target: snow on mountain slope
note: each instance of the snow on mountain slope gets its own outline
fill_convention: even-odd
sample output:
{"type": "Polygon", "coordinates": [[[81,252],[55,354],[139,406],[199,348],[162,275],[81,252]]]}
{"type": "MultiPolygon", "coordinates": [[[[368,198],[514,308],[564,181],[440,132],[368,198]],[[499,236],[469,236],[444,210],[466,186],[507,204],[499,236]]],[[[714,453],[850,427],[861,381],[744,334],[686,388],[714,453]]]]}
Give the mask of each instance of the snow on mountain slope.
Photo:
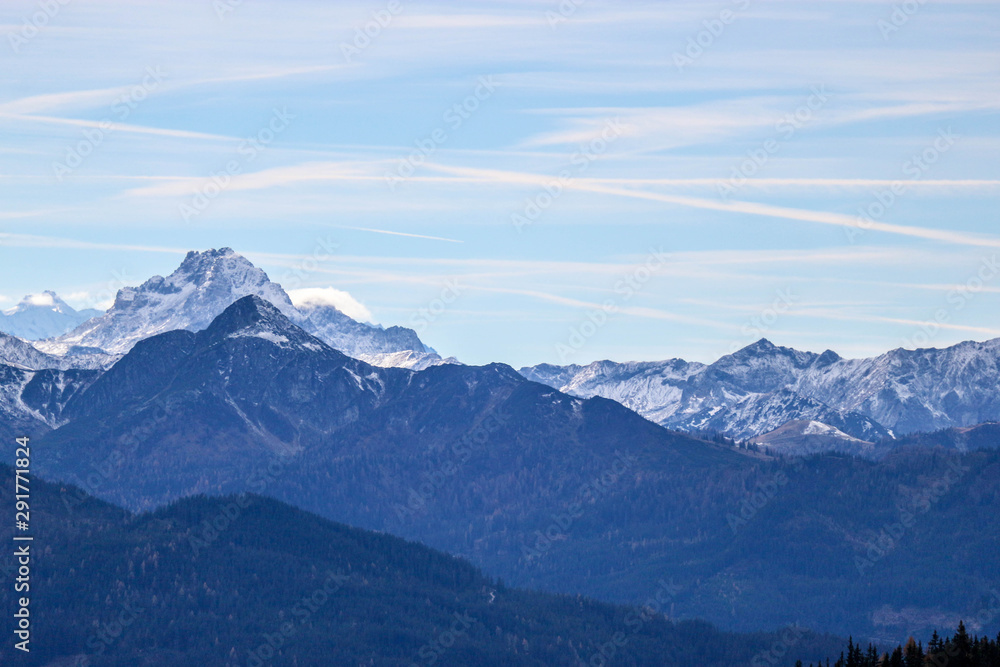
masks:
{"type": "Polygon", "coordinates": [[[433,350],[424,345],[412,329],[396,326],[385,329],[380,326],[359,322],[351,318],[333,306],[305,304],[299,306],[290,317],[295,323],[342,352],[356,358],[363,356],[408,351],[433,353],[433,350]]]}
{"type": "Polygon", "coordinates": [[[65,370],[70,368],[89,369],[107,369],[121,356],[105,354],[101,351],[84,348],[71,348],[65,356],[50,355],[40,351],[32,343],[10,335],[0,333],[0,363],[28,370],[57,369],[65,370]]]}
{"type": "Polygon", "coordinates": [[[435,352],[421,352],[410,350],[396,352],[360,354],[356,358],[374,366],[402,368],[416,371],[423,370],[432,366],[447,364],[461,364],[455,357],[443,358],[435,352]]]}
{"type": "Polygon", "coordinates": [[[599,362],[585,366],[539,366],[520,369],[524,376],[582,397],[603,396],[617,400],[659,424],[678,429],[715,429],[737,438],[757,436],[795,420],[813,420],[832,425],[850,435],[866,441],[902,433],[970,425],[1000,418],[1000,339],[981,343],[967,342],[945,349],[895,350],[871,359],[843,359],[830,350],[820,354],[779,347],[764,339],[707,366],[676,360],[661,362],[599,362]]]}
{"type": "Polygon", "coordinates": [[[754,438],[753,442],[769,452],[790,455],[804,455],[814,453],[832,451],[858,456],[875,457],[878,449],[875,444],[853,437],[834,427],[814,420],[795,420],[787,423],[777,429],[754,438]]]}
{"type": "Polygon", "coordinates": [[[99,370],[60,369],[31,370],[0,363],[0,436],[8,440],[18,437],[39,435],[63,423],[62,414],[69,400],[88,387],[103,373],[99,370]]]}
{"type": "Polygon", "coordinates": [[[9,365],[24,369],[35,370],[45,368],[60,368],[61,360],[57,357],[43,353],[26,341],[8,334],[0,333],[0,362],[9,365]]]}
{"type": "Polygon", "coordinates": [[[270,303],[299,326],[336,349],[355,358],[366,356],[381,360],[383,365],[390,365],[398,358],[401,364],[428,366],[445,362],[430,348],[426,347],[412,330],[401,327],[385,328],[355,321],[331,305],[308,303],[296,307],[281,286],[270,281],[267,274],[230,248],[200,252],[189,252],[178,269],[166,277],[155,276],[137,287],[126,287],[119,291],[114,304],[105,314],[87,321],[66,334],[36,343],[36,347],[50,355],[66,355],[81,347],[94,348],[118,355],[125,353],[138,342],[156,334],[178,329],[197,331],[205,328],[230,305],[241,298],[254,295],[270,303]],[[412,351],[415,356],[399,354],[412,351]]]}
{"type": "Polygon", "coordinates": [[[666,422],[682,405],[684,384],[692,377],[703,371],[706,366],[696,362],[692,363],[677,359],[658,362],[633,362],[619,363],[608,361],[599,361],[585,366],[575,365],[562,367],[546,364],[520,369],[520,373],[530,380],[546,384],[569,394],[584,397],[598,396],[614,400],[658,423],[666,422]]]}
{"type": "Polygon", "coordinates": [[[37,346],[48,353],[64,354],[74,345],[99,348],[112,353],[125,353],[139,340],[174,329],[202,330],[226,307],[243,296],[256,295],[270,302],[289,316],[293,314],[294,307],[288,297],[279,286],[269,281],[266,274],[229,248],[199,253],[190,251],[178,269],[167,277],[154,276],[138,287],[123,287],[117,294],[114,305],[104,315],[91,319],[68,333],[53,339],[39,342],[37,346]]]}
{"type": "Polygon", "coordinates": [[[828,420],[860,436],[882,437],[888,434],[882,427],[862,415],[837,410],[818,401],[794,394],[784,388],[806,369],[818,365],[823,366],[839,358],[831,353],[818,355],[776,347],[765,339],[707,366],[678,359],[659,362],[596,362],[587,366],[560,367],[547,365],[520,370],[526,377],[555,387],[565,392],[583,397],[600,396],[621,402],[649,419],[666,427],[684,430],[716,430],[735,438],[745,439],[777,428],[792,418],[803,418],[828,420]]]}
{"type": "Polygon", "coordinates": [[[99,315],[100,311],[89,309],[77,311],[68,305],[54,291],[45,291],[39,294],[26,295],[17,306],[0,313],[0,331],[27,340],[37,340],[57,336],[69,331],[92,317],[99,315]]]}
{"type": "Polygon", "coordinates": [[[877,422],[856,411],[835,409],[813,398],[804,396],[787,389],[781,389],[773,392],[749,394],[747,398],[733,405],[722,405],[705,409],[673,422],[678,428],[718,431],[737,439],[746,439],[771,431],[789,421],[790,415],[796,419],[828,424],[859,439],[873,441],[891,437],[890,433],[877,422]]]}
{"type": "Polygon", "coordinates": [[[822,369],[814,369],[798,378],[794,390],[830,404],[861,412],[900,433],[930,431],[959,426],[967,426],[1000,418],[1000,338],[984,342],[966,342],[944,349],[895,350],[871,359],[846,360],[822,369]]]}

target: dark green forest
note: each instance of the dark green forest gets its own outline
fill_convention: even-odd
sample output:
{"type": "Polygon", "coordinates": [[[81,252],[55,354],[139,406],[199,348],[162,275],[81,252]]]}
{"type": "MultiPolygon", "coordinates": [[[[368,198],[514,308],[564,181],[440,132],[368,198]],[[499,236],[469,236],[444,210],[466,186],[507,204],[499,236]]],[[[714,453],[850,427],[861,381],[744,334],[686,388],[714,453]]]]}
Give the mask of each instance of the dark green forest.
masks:
{"type": "MultiPolygon", "coordinates": [[[[840,640],[797,629],[744,635],[723,632],[702,621],[671,621],[667,615],[673,582],[658,582],[642,605],[627,608],[582,598],[517,590],[484,575],[465,561],[396,537],[347,527],[261,496],[191,497],[150,513],[134,515],[65,486],[32,480],[33,555],[30,593],[33,634],[30,655],[13,649],[13,561],[6,554],[0,564],[0,609],[4,610],[0,664],[78,667],[321,665],[653,665],[730,666],[767,658],[792,635],[795,647],[781,664],[791,665],[796,656],[823,655],[839,650],[840,640]]],[[[11,484],[0,485],[0,506],[13,507],[11,484]]],[[[11,528],[0,529],[0,541],[11,544],[11,528]]],[[[0,465],[0,479],[12,479],[12,469],[0,465]]]]}
{"type": "MultiPolygon", "coordinates": [[[[890,652],[880,652],[876,646],[869,644],[865,648],[849,639],[847,648],[834,663],[834,667],[1000,667],[1000,634],[994,639],[984,636],[969,635],[964,623],[960,621],[953,636],[942,638],[934,631],[926,646],[911,637],[905,645],[898,645],[890,652]]],[[[832,663],[827,662],[809,663],[810,667],[825,667],[832,663]]],[[[797,662],[795,667],[802,667],[803,663],[797,662]]]]}

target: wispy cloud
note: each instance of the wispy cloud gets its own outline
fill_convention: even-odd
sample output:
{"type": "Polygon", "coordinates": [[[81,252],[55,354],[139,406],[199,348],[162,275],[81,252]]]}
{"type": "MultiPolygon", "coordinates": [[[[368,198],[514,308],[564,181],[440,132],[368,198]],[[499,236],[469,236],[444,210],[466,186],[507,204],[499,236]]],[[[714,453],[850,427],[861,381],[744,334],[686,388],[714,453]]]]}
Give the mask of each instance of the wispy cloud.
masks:
{"type": "MultiPolygon", "coordinates": [[[[734,325],[703,318],[687,316],[666,310],[634,306],[621,305],[616,307],[618,313],[646,319],[663,320],[692,325],[705,326],[730,330],[736,328],[734,325]]],[[[580,309],[596,310],[601,311],[604,307],[599,303],[586,301],[538,290],[480,286],[473,285],[466,288],[470,290],[518,295],[580,309]]]]}
{"type": "MultiPolygon", "coordinates": [[[[604,185],[584,179],[577,179],[563,184],[569,189],[636,199],[642,199],[686,207],[791,220],[873,231],[975,247],[1000,248],[1000,238],[948,230],[926,228],[873,221],[860,221],[857,217],[833,212],[817,211],[745,201],[734,200],[725,202],[701,198],[652,192],[604,185]]],[[[553,180],[550,175],[461,167],[453,167],[435,163],[427,163],[428,168],[465,177],[478,178],[488,182],[512,185],[530,185],[542,188],[553,180]]]]}
{"type": "Polygon", "coordinates": [[[802,309],[796,311],[795,315],[829,320],[876,323],[887,323],[911,326],[918,329],[930,326],[937,328],[954,331],[959,331],[987,335],[993,337],[1000,337],[1000,329],[994,328],[960,324],[952,322],[939,322],[935,321],[888,317],[876,315],[867,315],[853,314],[821,309],[802,309]]]}
{"type": "Polygon", "coordinates": [[[336,225],[337,228],[360,231],[389,235],[406,237],[430,240],[442,241],[456,243],[463,243],[463,241],[449,238],[434,236],[417,234],[386,230],[358,227],[336,225]]]}
{"type": "Polygon", "coordinates": [[[0,118],[35,123],[42,123],[101,129],[102,130],[161,136],[176,138],[217,140],[226,141],[236,141],[234,137],[175,129],[168,129],[140,126],[110,121],[95,121],[47,116],[0,113],[0,118]]]}
{"type": "Polygon", "coordinates": [[[172,247],[83,241],[67,238],[0,232],[0,245],[15,247],[46,248],[65,248],[87,250],[118,250],[175,254],[186,254],[190,249],[172,247]]]}

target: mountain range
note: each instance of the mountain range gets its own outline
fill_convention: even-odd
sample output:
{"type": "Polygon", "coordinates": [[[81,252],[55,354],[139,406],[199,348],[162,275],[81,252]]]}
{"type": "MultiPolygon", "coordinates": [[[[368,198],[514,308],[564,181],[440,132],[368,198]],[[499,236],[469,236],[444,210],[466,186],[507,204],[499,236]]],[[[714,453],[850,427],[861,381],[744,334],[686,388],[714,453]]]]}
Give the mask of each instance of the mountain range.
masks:
{"type": "Polygon", "coordinates": [[[526,377],[580,397],[600,396],[618,401],[664,427],[691,431],[712,430],[737,439],[759,438],[794,421],[816,422],[832,428],[828,442],[842,441],[844,451],[858,450],[858,440],[869,443],[907,434],[973,425],[1000,418],[1000,339],[984,342],[967,342],[944,349],[895,350],[871,359],[845,359],[830,350],[820,354],[779,347],[764,339],[708,365],[676,359],[659,362],[597,362],[584,366],[557,366],[543,364],[519,370],[526,377]]]}
{"type": "MultiPolygon", "coordinates": [[[[844,359],[831,350],[820,354],[785,348],[762,340],[709,364],[674,359],[661,362],[597,362],[584,366],[539,365],[520,369],[521,375],[574,396],[611,398],[663,427],[695,433],[716,432],[778,453],[795,454],[829,450],[865,456],[883,456],[897,436],[973,425],[1000,418],[1000,397],[990,388],[1000,386],[1000,340],[962,344],[942,350],[895,350],[872,359],[844,359]]],[[[397,326],[387,328],[356,321],[332,305],[314,301],[295,305],[283,288],[238,253],[226,248],[188,253],[178,269],[166,277],[154,276],[139,286],[121,288],[111,309],[60,335],[28,343],[10,337],[0,338],[0,360],[25,369],[109,368],[136,343],[158,333],[174,330],[200,331],[237,299],[253,294],[270,303],[298,326],[346,355],[379,366],[419,370],[441,363],[459,363],[453,358],[444,359],[421,341],[414,330],[397,326]]],[[[54,293],[46,292],[45,298],[68,309],[54,293]]]]}
{"type": "Polygon", "coordinates": [[[665,430],[609,399],[574,397],[526,379],[508,366],[436,365],[421,371],[373,366],[343,354],[299,327],[269,302],[251,295],[235,302],[201,331],[172,330],[138,342],[109,370],[75,371],[83,376],[29,377],[30,370],[14,369],[10,387],[33,387],[20,398],[27,416],[49,409],[36,423],[37,473],[136,511],[148,511],[194,494],[263,493],[329,519],[413,539],[461,557],[515,585],[624,603],[640,603],[660,578],[677,584],[671,613],[683,618],[704,618],[729,630],[756,631],[796,623],[822,631],[903,641],[906,634],[964,617],[984,603],[966,592],[990,590],[1000,551],[996,530],[983,529],[983,517],[1000,516],[1000,452],[905,448],[877,462],[828,455],[786,460],[665,430]],[[887,546],[883,537],[903,511],[919,518],[887,546]]]}
{"type": "MultiPolygon", "coordinates": [[[[37,552],[30,582],[32,635],[29,654],[14,649],[13,640],[0,643],[0,663],[8,666],[175,667],[261,667],[265,665],[479,665],[487,667],[597,664],[662,665],[665,654],[679,667],[727,667],[767,656],[788,637],[795,645],[781,651],[784,665],[836,654],[845,642],[796,628],[750,635],[725,634],[703,622],[669,620],[669,605],[674,589],[669,581],[658,582],[638,607],[613,606],[577,596],[560,596],[515,589],[482,574],[467,562],[409,541],[334,523],[277,501],[252,494],[223,497],[192,496],[150,513],[132,514],[88,496],[79,489],[34,479],[31,487],[37,552]]],[[[0,561],[0,609],[15,609],[14,568],[0,561]]],[[[0,625],[5,637],[13,637],[17,619],[6,613],[0,625]]],[[[13,504],[13,485],[0,486],[0,503],[13,504]]],[[[11,544],[14,527],[3,525],[0,538],[11,544]]],[[[13,470],[0,463],[0,477],[13,478],[13,470]]]]}
{"type": "Polygon", "coordinates": [[[835,354],[798,352],[762,341],[708,366],[681,361],[524,369],[436,362],[421,368],[381,367],[358,358],[367,354],[432,355],[412,331],[357,323],[332,307],[297,308],[280,288],[238,254],[226,249],[189,254],[177,272],[120,292],[114,308],[65,335],[33,345],[13,336],[0,337],[0,436],[34,436],[36,472],[136,512],[148,512],[195,495],[264,494],[331,520],[412,539],[463,558],[515,585],[627,604],[638,604],[660,580],[676,582],[670,615],[703,618],[731,631],[771,630],[793,623],[828,632],[894,641],[974,615],[1000,571],[996,516],[1000,516],[1000,441],[992,424],[953,426],[934,434],[906,433],[908,428],[990,420],[996,384],[995,343],[969,343],[945,350],[897,351],[874,360],[844,360],[835,354]],[[741,436],[742,443],[702,433],[724,427],[741,436]],[[616,400],[585,394],[605,386],[616,400]]]}

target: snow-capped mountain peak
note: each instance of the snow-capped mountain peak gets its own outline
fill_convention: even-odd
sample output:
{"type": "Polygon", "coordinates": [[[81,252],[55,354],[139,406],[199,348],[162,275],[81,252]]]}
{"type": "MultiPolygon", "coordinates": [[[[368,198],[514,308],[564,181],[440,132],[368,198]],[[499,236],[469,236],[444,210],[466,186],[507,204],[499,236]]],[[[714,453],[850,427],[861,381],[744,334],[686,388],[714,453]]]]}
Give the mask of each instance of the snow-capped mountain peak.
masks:
{"type": "Polygon", "coordinates": [[[199,330],[208,326],[214,318],[233,302],[245,296],[256,295],[272,303],[280,310],[290,316],[294,313],[294,306],[279,285],[271,282],[265,273],[229,247],[201,252],[189,252],[179,267],[167,277],[154,276],[137,287],[127,286],[118,291],[114,304],[105,314],[90,320],[68,333],[38,345],[44,352],[65,353],[73,345],[99,348],[111,353],[125,353],[138,341],[153,335],[174,329],[199,330]]]}
{"type": "Polygon", "coordinates": [[[294,323],[330,346],[350,356],[388,365],[426,366],[446,361],[422,343],[412,330],[401,327],[385,328],[356,321],[333,306],[308,299],[299,309],[279,284],[272,282],[264,271],[229,247],[200,252],[190,251],[176,270],[166,277],[155,276],[136,287],[124,287],[118,292],[113,306],[104,314],[88,321],[66,334],[37,343],[36,347],[49,354],[63,355],[81,347],[96,349],[115,354],[124,354],[139,341],[170,330],[198,331],[206,328],[231,305],[247,296],[254,296],[266,302],[294,323]]]}
{"type": "Polygon", "coordinates": [[[40,293],[26,295],[19,303],[16,307],[6,310],[3,314],[8,316],[34,308],[42,308],[61,313],[71,313],[76,312],[61,299],[54,291],[47,290],[40,293]]]}
{"type": "MultiPolygon", "coordinates": [[[[555,367],[547,364],[520,370],[527,377],[581,397],[600,396],[619,401],[661,425],[682,430],[715,430],[739,439],[762,436],[790,422],[820,423],[861,441],[874,442],[901,434],[975,424],[1000,418],[1000,400],[995,389],[1000,383],[1000,339],[983,342],[965,342],[946,349],[894,350],[870,359],[844,359],[829,349],[821,354],[779,347],[764,338],[707,366],[676,360],[661,362],[596,362],[588,366],[555,367]]],[[[821,434],[793,431],[799,435],[812,438],[821,434]]],[[[787,440],[792,431],[780,433],[787,440]]]]}
{"type": "Polygon", "coordinates": [[[47,290],[40,293],[26,295],[16,306],[0,313],[0,331],[27,340],[37,340],[60,335],[68,331],[101,312],[90,309],[77,311],[60,298],[54,291],[47,290]]]}
{"type": "Polygon", "coordinates": [[[231,305],[204,330],[205,338],[209,340],[242,339],[249,338],[263,340],[283,348],[291,348],[318,351],[326,347],[323,343],[289,321],[273,304],[252,294],[237,301],[231,305]]]}

